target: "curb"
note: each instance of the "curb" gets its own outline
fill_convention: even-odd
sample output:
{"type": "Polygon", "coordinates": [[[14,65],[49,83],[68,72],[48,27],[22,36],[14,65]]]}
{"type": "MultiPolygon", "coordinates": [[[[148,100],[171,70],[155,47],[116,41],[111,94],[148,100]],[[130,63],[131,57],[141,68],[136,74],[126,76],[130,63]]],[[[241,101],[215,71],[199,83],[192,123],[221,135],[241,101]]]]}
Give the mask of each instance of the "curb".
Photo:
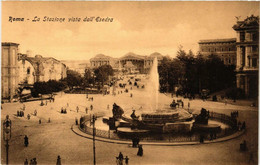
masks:
{"type": "MultiPolygon", "coordinates": [[[[223,142],[231,140],[237,138],[245,133],[245,130],[241,131],[239,131],[231,135],[225,137],[210,141],[208,140],[203,143],[197,142],[140,142],[141,145],[146,145],[163,146],[175,146],[192,145],[196,145],[207,144],[223,142]]],[[[118,140],[110,139],[99,137],[96,136],[95,140],[107,143],[121,144],[125,144],[130,145],[133,143],[130,141],[122,140],[118,140]]],[[[89,139],[93,140],[93,136],[85,133],[80,130],[79,129],[74,123],[71,127],[71,129],[76,135],[89,139]]]]}

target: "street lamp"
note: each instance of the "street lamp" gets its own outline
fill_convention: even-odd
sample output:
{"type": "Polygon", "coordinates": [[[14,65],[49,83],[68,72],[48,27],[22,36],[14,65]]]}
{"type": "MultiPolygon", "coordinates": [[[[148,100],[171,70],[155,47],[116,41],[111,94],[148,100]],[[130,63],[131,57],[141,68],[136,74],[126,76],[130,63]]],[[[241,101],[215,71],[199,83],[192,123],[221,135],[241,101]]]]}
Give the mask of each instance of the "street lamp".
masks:
{"type": "Polygon", "coordinates": [[[97,117],[93,114],[91,119],[91,123],[93,126],[93,164],[96,165],[96,161],[95,148],[95,137],[96,132],[95,128],[96,130],[95,126],[95,122],[97,119],[97,117]]]}
{"type": "Polygon", "coordinates": [[[11,138],[11,120],[9,119],[9,115],[7,115],[6,118],[3,123],[3,138],[5,142],[6,140],[6,164],[8,165],[8,152],[9,146],[8,142],[11,138]]]}

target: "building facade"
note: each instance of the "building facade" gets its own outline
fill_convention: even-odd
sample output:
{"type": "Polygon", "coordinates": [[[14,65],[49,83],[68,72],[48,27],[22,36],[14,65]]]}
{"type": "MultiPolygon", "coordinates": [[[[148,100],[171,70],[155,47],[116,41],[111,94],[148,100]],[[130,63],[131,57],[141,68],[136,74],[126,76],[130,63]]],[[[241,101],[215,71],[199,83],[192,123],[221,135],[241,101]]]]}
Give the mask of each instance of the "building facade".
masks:
{"type": "Polygon", "coordinates": [[[3,95],[1,95],[3,99],[7,99],[11,101],[12,101],[14,96],[16,95],[18,86],[18,80],[19,76],[18,71],[18,48],[19,44],[15,43],[7,42],[3,42],[2,45],[2,54],[1,61],[2,59],[1,72],[1,94],[3,95]]]}
{"type": "Polygon", "coordinates": [[[159,53],[155,52],[148,56],[135,54],[135,53],[130,52],[119,58],[112,58],[112,57],[101,54],[96,55],[95,57],[90,59],[91,67],[92,68],[96,68],[103,65],[111,65],[114,70],[121,71],[128,73],[148,73],[148,72],[150,69],[152,67],[154,58],[157,57],[158,63],[159,63],[162,61],[163,57],[164,56],[159,53]]]}
{"type": "Polygon", "coordinates": [[[201,40],[199,42],[199,50],[200,54],[206,57],[210,55],[216,55],[222,60],[225,65],[236,65],[236,38],[229,38],[227,39],[219,39],[201,40]]]}
{"type": "Polygon", "coordinates": [[[116,69],[114,68],[118,68],[118,59],[114,58],[111,57],[103,54],[97,54],[96,56],[90,59],[90,67],[92,68],[96,68],[103,65],[109,65],[113,68],[116,69]]]}
{"type": "Polygon", "coordinates": [[[237,49],[236,55],[237,57],[236,69],[237,75],[237,87],[243,89],[243,90],[248,97],[257,97],[258,95],[258,78],[259,56],[259,17],[257,16],[258,17],[252,15],[252,16],[248,17],[243,21],[237,21],[237,22],[233,27],[233,28],[237,33],[237,41],[236,45],[237,49]]]}
{"type": "Polygon", "coordinates": [[[19,78],[18,83],[19,85],[23,85],[27,84],[28,85],[33,85],[35,81],[36,83],[35,70],[33,64],[30,60],[26,60],[27,55],[25,54],[18,54],[18,68],[19,78]]]}

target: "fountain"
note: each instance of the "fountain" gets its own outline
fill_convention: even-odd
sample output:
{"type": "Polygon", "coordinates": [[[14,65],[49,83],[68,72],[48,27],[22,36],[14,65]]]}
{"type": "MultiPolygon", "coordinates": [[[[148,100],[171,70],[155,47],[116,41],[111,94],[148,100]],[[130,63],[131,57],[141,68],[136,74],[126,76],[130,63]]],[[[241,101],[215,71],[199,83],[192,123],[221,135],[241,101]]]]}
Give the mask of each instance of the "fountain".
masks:
{"type": "Polygon", "coordinates": [[[153,65],[150,71],[149,81],[146,86],[146,91],[144,95],[146,98],[146,106],[142,111],[141,116],[136,116],[135,111],[129,116],[126,115],[121,107],[115,104],[113,106],[113,117],[103,118],[103,122],[108,123],[110,130],[116,130],[118,135],[123,135],[127,137],[138,136],[149,133],[189,133],[194,130],[203,131],[212,130],[216,130],[220,129],[220,125],[209,125],[207,121],[208,121],[208,115],[205,110],[202,110],[200,115],[195,118],[197,120],[194,120],[193,115],[183,108],[184,107],[179,105],[182,103],[183,104],[182,100],[173,101],[171,105],[167,107],[158,106],[159,86],[158,61],[156,56],[153,61],[153,65]]]}

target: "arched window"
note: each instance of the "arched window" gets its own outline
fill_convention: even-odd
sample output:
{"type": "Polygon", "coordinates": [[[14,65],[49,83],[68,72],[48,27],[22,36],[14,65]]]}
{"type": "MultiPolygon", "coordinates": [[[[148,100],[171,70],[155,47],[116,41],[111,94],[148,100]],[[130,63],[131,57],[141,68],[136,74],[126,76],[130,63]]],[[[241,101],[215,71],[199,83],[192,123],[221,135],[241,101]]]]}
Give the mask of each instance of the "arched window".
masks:
{"type": "Polygon", "coordinates": [[[27,74],[30,74],[30,67],[28,67],[27,70],[27,74]]]}

